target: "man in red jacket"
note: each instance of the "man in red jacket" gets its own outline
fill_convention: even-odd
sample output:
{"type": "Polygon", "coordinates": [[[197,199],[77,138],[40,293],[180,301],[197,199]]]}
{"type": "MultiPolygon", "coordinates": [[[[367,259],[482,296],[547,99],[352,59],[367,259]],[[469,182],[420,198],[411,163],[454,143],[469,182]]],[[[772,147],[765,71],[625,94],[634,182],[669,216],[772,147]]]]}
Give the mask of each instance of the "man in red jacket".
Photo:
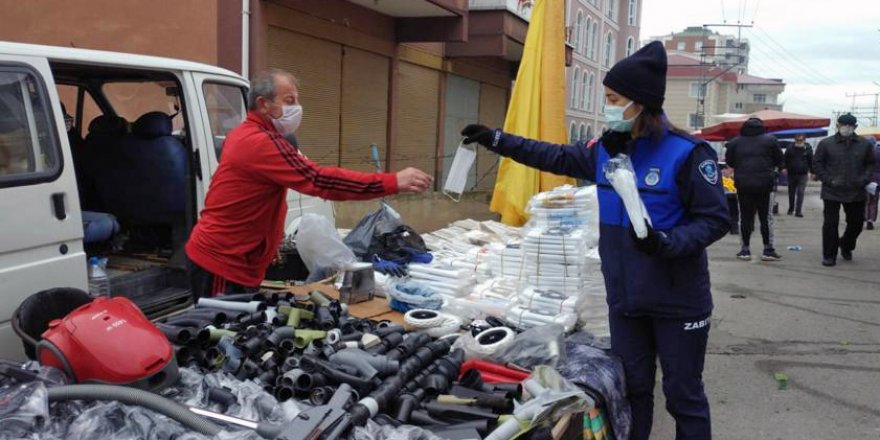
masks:
{"type": "Polygon", "coordinates": [[[253,291],[257,289],[281,242],[287,210],[286,195],[288,189],[334,201],[371,199],[401,192],[422,192],[431,187],[432,177],[416,168],[408,168],[396,173],[363,173],[335,167],[321,167],[307,159],[284,137],[298,128],[302,115],[295,78],[290,73],[273,69],[254,76],[248,96],[248,114],[246,120],[227,134],[219,167],[213,176],[199,221],[194,229],[186,246],[186,253],[190,260],[194,297],[253,291]]]}

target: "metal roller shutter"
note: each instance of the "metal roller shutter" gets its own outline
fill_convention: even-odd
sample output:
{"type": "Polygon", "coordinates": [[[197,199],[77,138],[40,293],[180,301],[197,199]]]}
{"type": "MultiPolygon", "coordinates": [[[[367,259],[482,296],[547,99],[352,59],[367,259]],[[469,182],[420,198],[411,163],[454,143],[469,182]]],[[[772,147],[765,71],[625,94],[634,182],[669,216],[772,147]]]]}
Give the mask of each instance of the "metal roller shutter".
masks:
{"type": "Polygon", "coordinates": [[[440,73],[437,71],[401,61],[399,65],[398,121],[396,147],[391,153],[390,170],[396,171],[409,166],[415,167],[433,175],[437,143],[438,105],[440,73]]]}
{"type": "Polygon", "coordinates": [[[286,70],[294,74],[299,80],[299,99],[303,107],[303,121],[296,134],[300,146],[305,154],[312,160],[322,165],[338,165],[340,148],[340,121],[342,45],[300,34],[276,27],[270,26],[268,34],[268,66],[286,70]]]}
{"type": "MultiPolygon", "coordinates": [[[[507,92],[505,89],[482,82],[480,92],[479,119],[480,123],[489,127],[503,127],[507,106],[507,92]]],[[[477,170],[477,177],[479,182],[475,189],[477,191],[488,191],[493,189],[497,172],[497,168],[492,168],[498,159],[498,155],[484,148],[479,148],[478,150],[476,166],[477,170]]]]}
{"type": "Polygon", "coordinates": [[[387,144],[389,61],[387,57],[345,46],[342,69],[342,108],[340,165],[347,168],[364,171],[375,171],[370,154],[370,145],[374,143],[379,145],[380,157],[384,161],[387,144]]]}
{"type": "MultiPolygon", "coordinates": [[[[444,127],[443,170],[440,185],[442,186],[445,181],[461,138],[460,132],[463,127],[478,122],[480,101],[480,82],[448,73],[446,88],[446,111],[444,127]]],[[[476,180],[474,170],[469,173],[466,189],[470,191],[476,180]]]]}

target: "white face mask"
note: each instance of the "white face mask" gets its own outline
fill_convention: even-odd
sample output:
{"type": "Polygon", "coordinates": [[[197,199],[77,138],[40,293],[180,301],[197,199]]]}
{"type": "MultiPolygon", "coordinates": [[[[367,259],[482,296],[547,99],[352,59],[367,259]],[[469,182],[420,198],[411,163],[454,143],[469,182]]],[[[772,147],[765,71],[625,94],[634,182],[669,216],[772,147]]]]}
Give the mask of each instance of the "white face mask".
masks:
{"type": "Polygon", "coordinates": [[[839,126],[839,132],[841,136],[845,137],[849,137],[853,135],[854,133],[854,129],[856,129],[852,126],[846,125],[841,125],[843,126],[839,126]]]}
{"type": "Polygon", "coordinates": [[[301,122],[303,113],[303,109],[301,105],[282,105],[282,114],[279,118],[271,120],[273,123],[277,130],[283,134],[287,134],[294,133],[298,128],[301,122]]]}
{"type": "Polygon", "coordinates": [[[462,141],[458,147],[449,170],[443,189],[443,193],[458,203],[465,190],[469,174],[477,155],[475,148],[467,146],[462,141]]]}
{"type": "Polygon", "coordinates": [[[639,116],[640,112],[628,119],[624,119],[624,113],[629,107],[633,105],[634,101],[630,101],[626,106],[622,106],[606,105],[604,111],[604,112],[609,129],[616,132],[630,132],[636,118],[639,116]]]}

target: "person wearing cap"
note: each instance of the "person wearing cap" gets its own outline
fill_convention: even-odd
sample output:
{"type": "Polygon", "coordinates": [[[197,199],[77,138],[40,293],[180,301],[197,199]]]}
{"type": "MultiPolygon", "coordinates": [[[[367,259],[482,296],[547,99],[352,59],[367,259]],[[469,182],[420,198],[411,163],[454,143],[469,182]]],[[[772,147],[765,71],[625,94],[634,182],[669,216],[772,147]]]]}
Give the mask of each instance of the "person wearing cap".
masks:
{"type": "Polygon", "coordinates": [[[803,203],[806,184],[812,169],[813,152],[811,147],[806,142],[806,136],[802,134],[797,134],[794,138],[794,144],[788,147],[784,153],[785,163],[785,170],[782,172],[787,175],[788,183],[788,216],[793,214],[797,217],[803,217],[802,210],[803,203]]]}
{"type": "Polygon", "coordinates": [[[740,130],[740,135],[731,140],[726,146],[725,163],[734,169],[734,178],[739,202],[741,249],[737,256],[738,260],[751,261],[750,238],[753,231],[755,214],[758,216],[763,244],[762,261],[777,261],[782,258],[774,249],[772,201],[776,186],[777,170],[784,167],[784,157],[778,141],[774,136],[767,134],[762,119],[752,117],[745,121],[740,130]]]}
{"type": "Polygon", "coordinates": [[[821,195],[824,205],[823,211],[824,219],[822,232],[823,266],[835,266],[838,253],[847,261],[852,259],[858,237],[862,231],[865,213],[865,206],[874,163],[874,149],[866,139],[855,134],[857,119],[851,113],[839,116],[837,123],[837,133],[823,140],[818,144],[814,159],[814,171],[818,179],[822,182],[821,195]],[[843,235],[839,236],[839,220],[841,207],[846,215],[846,227],[843,235]]]}
{"type": "Polygon", "coordinates": [[[656,359],[660,361],[667,410],[676,420],[677,439],[710,439],[711,434],[709,405],[704,390],[702,374],[712,306],[706,248],[729,232],[729,218],[715,151],[705,142],[695,139],[671,124],[662,110],[666,86],[667,57],[662,44],[654,41],[613,66],[604,79],[606,100],[605,117],[609,128],[591,149],[581,142],[571,145],[558,145],[525,138],[476,124],[466,126],[461,132],[466,143],[478,142],[490,150],[524,164],[554,173],[597,182],[600,223],[600,251],[608,301],[612,349],[624,362],[627,391],[633,414],[632,439],[648,439],[652,428],[656,359]],[[638,188],[653,224],[644,238],[637,238],[621,200],[602,171],[605,164],[620,153],[631,157],[638,188]]]}

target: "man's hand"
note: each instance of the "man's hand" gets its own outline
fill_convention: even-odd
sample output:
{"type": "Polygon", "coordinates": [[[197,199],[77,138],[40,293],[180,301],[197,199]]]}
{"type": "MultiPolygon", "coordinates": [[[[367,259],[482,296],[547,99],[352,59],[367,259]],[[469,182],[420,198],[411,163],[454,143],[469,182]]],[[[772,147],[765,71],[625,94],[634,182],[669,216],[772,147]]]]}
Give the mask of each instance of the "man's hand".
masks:
{"type": "Polygon", "coordinates": [[[401,171],[396,174],[398,187],[398,192],[412,192],[416,193],[425,191],[429,189],[433,181],[433,177],[418,169],[410,167],[401,171]]]}
{"type": "Polygon", "coordinates": [[[632,139],[631,132],[616,132],[608,129],[602,136],[600,140],[605,149],[612,158],[621,153],[629,154],[627,146],[632,139]]]}
{"type": "Polygon", "coordinates": [[[493,139],[494,130],[480,124],[469,124],[461,132],[461,136],[465,137],[464,142],[466,144],[476,142],[484,146],[491,146],[493,139]]]}
{"type": "Polygon", "coordinates": [[[665,236],[662,232],[658,232],[648,225],[646,225],[648,232],[646,238],[639,239],[635,233],[634,229],[630,227],[630,233],[635,243],[636,248],[641,252],[651,256],[658,254],[662,248],[665,236]]]}

